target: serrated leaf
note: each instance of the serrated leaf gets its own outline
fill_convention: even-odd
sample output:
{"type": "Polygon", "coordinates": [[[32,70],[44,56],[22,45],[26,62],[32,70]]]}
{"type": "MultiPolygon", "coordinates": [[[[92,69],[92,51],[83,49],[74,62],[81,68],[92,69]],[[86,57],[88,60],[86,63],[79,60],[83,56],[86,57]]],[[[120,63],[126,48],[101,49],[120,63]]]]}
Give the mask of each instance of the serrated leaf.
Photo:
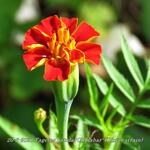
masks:
{"type": "Polygon", "coordinates": [[[95,127],[101,130],[102,130],[101,126],[98,120],[96,120],[98,119],[94,117],[94,118],[90,116],[85,115],[87,116],[79,115],[72,115],[71,118],[74,119],[81,120],[85,123],[84,124],[95,127]]]}
{"type": "Polygon", "coordinates": [[[144,116],[138,115],[133,115],[135,116],[131,116],[131,120],[136,124],[147,128],[150,128],[150,119],[144,116]]]}
{"type": "Polygon", "coordinates": [[[136,101],[135,100],[135,96],[131,87],[129,83],[122,74],[118,71],[107,57],[103,55],[102,58],[103,63],[105,67],[105,68],[107,71],[110,77],[114,82],[116,85],[125,96],[132,102],[136,101]]]}
{"type": "Polygon", "coordinates": [[[142,108],[144,108],[149,109],[150,107],[150,99],[146,99],[148,100],[141,100],[139,104],[138,103],[137,107],[142,108]]]}
{"type": "Polygon", "coordinates": [[[94,80],[92,74],[92,72],[88,64],[85,63],[86,78],[87,78],[88,89],[90,96],[90,104],[93,110],[96,111],[97,111],[98,107],[97,107],[98,93],[98,92],[95,81],[94,80]]]}
{"type": "Polygon", "coordinates": [[[24,129],[20,128],[20,127],[13,123],[1,116],[0,117],[0,128],[12,138],[13,141],[13,139],[15,140],[16,138],[16,143],[20,145],[22,147],[27,150],[31,150],[32,147],[32,150],[44,150],[42,146],[42,145],[37,142],[35,137],[30,133],[24,129]],[[31,142],[21,142],[20,140],[20,143],[18,139],[17,141],[17,138],[22,139],[20,138],[25,138],[30,140],[34,140],[31,142]]]}
{"type": "Polygon", "coordinates": [[[140,70],[136,60],[135,59],[132,53],[130,48],[129,47],[127,42],[124,36],[125,35],[122,35],[121,42],[121,44],[123,55],[125,59],[125,60],[130,72],[131,72],[132,75],[140,89],[141,90],[142,90],[144,85],[144,81],[140,70]]]}
{"type": "MultiPolygon", "coordinates": [[[[110,97],[110,101],[109,101],[112,106],[113,108],[114,106],[114,108],[118,106],[117,112],[123,116],[124,116],[126,112],[123,105],[112,95],[114,94],[111,94],[110,97]]],[[[94,74],[94,79],[95,79],[98,86],[98,87],[103,94],[106,95],[108,91],[108,86],[105,81],[98,76],[99,75],[94,74]]]]}

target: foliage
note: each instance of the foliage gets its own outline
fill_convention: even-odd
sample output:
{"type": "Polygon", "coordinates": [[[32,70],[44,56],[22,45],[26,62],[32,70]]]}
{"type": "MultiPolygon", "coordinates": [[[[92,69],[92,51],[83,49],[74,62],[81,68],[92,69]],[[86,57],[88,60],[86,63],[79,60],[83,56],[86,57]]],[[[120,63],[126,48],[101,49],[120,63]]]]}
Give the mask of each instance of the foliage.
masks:
{"type": "MultiPolygon", "coordinates": [[[[147,128],[150,128],[149,123],[150,125],[150,118],[146,117],[147,116],[136,115],[134,114],[137,108],[141,108],[145,109],[149,108],[149,100],[145,100],[144,101],[143,96],[146,91],[148,91],[149,83],[149,67],[148,70],[147,76],[145,80],[144,82],[144,80],[137,62],[132,54],[127,42],[124,36],[122,34],[122,50],[125,61],[130,71],[132,76],[137,84],[139,88],[139,92],[135,95],[133,91],[133,89],[127,79],[122,75],[105,55],[103,55],[102,60],[103,63],[107,72],[115,85],[130,102],[130,108],[125,108],[125,107],[122,103],[113,97],[113,84],[111,84],[108,88],[106,83],[100,77],[96,75],[92,75],[90,67],[86,63],[85,66],[86,70],[87,80],[90,96],[90,103],[91,107],[95,113],[101,125],[101,130],[103,134],[104,138],[109,136],[113,138],[113,137],[120,138],[124,137],[124,130],[133,123],[147,128]],[[95,95],[98,95],[97,88],[92,86],[96,84],[94,83],[97,83],[99,90],[105,95],[103,100],[99,102],[99,98],[95,95]],[[114,101],[114,98],[116,103],[117,101],[119,105],[113,105],[112,100],[114,101]],[[116,120],[117,113],[118,112],[121,116],[119,117],[121,118],[116,120]],[[108,110],[108,109],[111,105],[114,109],[108,110]],[[116,133],[119,131],[120,132],[117,136],[116,133]],[[122,109],[124,113],[122,113],[121,109],[122,109]],[[107,90],[107,92],[103,91],[107,90]],[[116,121],[114,122],[115,119],[116,121]]],[[[115,144],[110,144],[104,143],[104,147],[107,148],[113,148],[111,147],[118,149],[119,145],[115,144]]],[[[136,146],[125,143],[126,144],[131,148],[137,149],[136,146]]]]}
{"type": "Polygon", "coordinates": [[[4,117],[0,116],[0,128],[6,132],[11,138],[8,138],[7,141],[8,143],[15,142],[16,142],[25,149],[27,150],[31,150],[31,146],[32,148],[32,150],[43,150],[42,145],[36,142],[36,138],[27,131],[19,127],[15,124],[12,123],[6,119],[4,117]],[[26,141],[31,141],[29,142],[26,141]]]}

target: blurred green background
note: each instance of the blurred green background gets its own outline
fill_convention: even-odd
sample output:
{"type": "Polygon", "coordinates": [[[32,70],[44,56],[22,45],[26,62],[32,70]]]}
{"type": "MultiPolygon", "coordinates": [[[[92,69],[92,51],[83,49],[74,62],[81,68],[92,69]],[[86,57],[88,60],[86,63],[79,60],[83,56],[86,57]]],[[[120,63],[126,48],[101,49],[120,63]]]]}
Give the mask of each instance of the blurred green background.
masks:
{"type": "MultiPolygon", "coordinates": [[[[146,68],[142,59],[149,55],[150,47],[150,21],[149,17],[150,11],[150,0],[74,0],[0,0],[0,113],[11,120],[11,121],[28,130],[39,137],[40,135],[36,128],[33,118],[33,113],[35,109],[42,107],[48,110],[49,107],[55,111],[54,99],[50,87],[49,82],[43,81],[43,67],[30,72],[28,72],[22,58],[23,51],[21,48],[21,44],[23,40],[24,34],[28,29],[37,23],[43,18],[56,14],[60,16],[74,17],[78,17],[80,21],[85,20],[94,27],[101,33],[101,37],[96,42],[103,44],[103,49],[108,55],[111,60],[115,62],[118,68],[135,87],[133,81],[130,77],[128,70],[124,69],[126,67],[120,51],[119,31],[123,30],[129,40],[129,43],[133,50],[133,52],[137,57],[144,76],[146,68]]],[[[74,102],[71,112],[71,114],[90,114],[94,113],[90,110],[89,103],[89,99],[83,67],[81,65],[80,89],[77,97],[74,102]]],[[[149,150],[150,131],[147,129],[136,127],[132,127],[127,130],[127,134],[131,134],[133,136],[140,136],[144,137],[144,142],[140,144],[142,145],[142,150],[149,150]]],[[[0,150],[17,150],[22,149],[14,143],[10,144],[5,142],[5,137],[7,137],[4,132],[0,130],[0,150]]],[[[93,71],[101,75],[110,82],[102,66],[93,66],[93,71]]],[[[148,115],[150,111],[143,111],[144,115],[148,115]]],[[[117,92],[115,93],[123,99],[121,94],[117,92]]],[[[125,146],[123,149],[127,149],[125,146]]]]}

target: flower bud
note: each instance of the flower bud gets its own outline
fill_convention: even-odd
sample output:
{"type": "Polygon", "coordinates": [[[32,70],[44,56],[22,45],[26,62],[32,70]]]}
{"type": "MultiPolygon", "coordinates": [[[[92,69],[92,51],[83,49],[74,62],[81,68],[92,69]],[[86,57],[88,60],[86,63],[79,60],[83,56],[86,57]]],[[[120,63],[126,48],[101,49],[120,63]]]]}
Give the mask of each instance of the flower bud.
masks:
{"type": "Polygon", "coordinates": [[[41,108],[37,109],[34,113],[34,119],[37,124],[42,124],[45,120],[47,118],[46,111],[41,108]]]}
{"type": "Polygon", "coordinates": [[[75,65],[71,67],[71,72],[68,79],[64,81],[56,81],[52,82],[52,89],[56,100],[64,101],[66,102],[74,99],[77,94],[79,85],[79,71],[78,64],[75,65]]]}

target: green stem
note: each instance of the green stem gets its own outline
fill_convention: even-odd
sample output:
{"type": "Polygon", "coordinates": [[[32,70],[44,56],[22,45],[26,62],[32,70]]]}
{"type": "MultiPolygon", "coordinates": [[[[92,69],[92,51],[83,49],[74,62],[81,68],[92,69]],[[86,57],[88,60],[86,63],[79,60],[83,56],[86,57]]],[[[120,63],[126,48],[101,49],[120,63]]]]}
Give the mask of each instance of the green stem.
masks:
{"type": "Polygon", "coordinates": [[[46,139],[50,139],[50,137],[47,133],[43,127],[43,126],[44,125],[40,124],[39,123],[38,128],[41,133],[46,139]]]}
{"type": "Polygon", "coordinates": [[[95,111],[96,115],[99,120],[99,121],[102,126],[102,130],[105,130],[105,124],[103,116],[101,114],[97,108],[95,111]]]}
{"type": "Polygon", "coordinates": [[[145,91],[145,85],[142,90],[140,90],[135,101],[134,105],[132,105],[131,109],[130,109],[128,114],[126,114],[126,116],[122,122],[128,124],[129,120],[129,117],[132,116],[132,115],[136,109],[137,108],[137,104],[138,104],[145,91]]]}
{"type": "Polygon", "coordinates": [[[59,136],[60,140],[63,140],[60,142],[61,144],[61,150],[68,150],[69,148],[68,142],[66,141],[62,141],[66,139],[68,139],[67,133],[68,129],[68,121],[70,109],[71,105],[73,101],[74,100],[70,100],[66,102],[65,101],[55,100],[56,105],[57,119],[58,122],[57,123],[59,132],[59,136]]]}
{"type": "Polygon", "coordinates": [[[105,139],[110,138],[110,141],[104,143],[104,150],[119,150],[121,146],[121,141],[117,141],[118,140],[121,139],[124,132],[124,129],[122,129],[122,130],[114,132],[108,133],[109,134],[105,133],[104,132],[104,137],[105,139]],[[114,140],[112,139],[117,140],[115,141],[111,141],[111,139],[114,140]]]}

